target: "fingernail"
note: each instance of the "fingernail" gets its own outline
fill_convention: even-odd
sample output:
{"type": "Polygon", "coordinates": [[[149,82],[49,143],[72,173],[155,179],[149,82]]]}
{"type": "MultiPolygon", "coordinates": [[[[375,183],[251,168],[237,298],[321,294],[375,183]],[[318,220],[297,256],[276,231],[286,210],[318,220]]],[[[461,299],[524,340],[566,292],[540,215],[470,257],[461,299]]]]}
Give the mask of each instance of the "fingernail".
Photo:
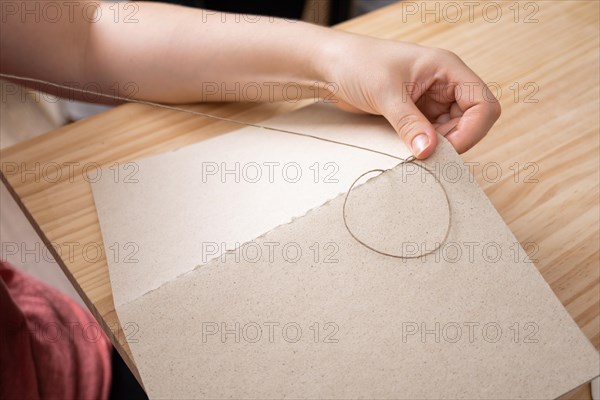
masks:
{"type": "Polygon", "coordinates": [[[427,135],[422,133],[418,135],[413,139],[412,144],[412,149],[415,156],[418,156],[428,147],[429,143],[429,139],[427,135]]]}

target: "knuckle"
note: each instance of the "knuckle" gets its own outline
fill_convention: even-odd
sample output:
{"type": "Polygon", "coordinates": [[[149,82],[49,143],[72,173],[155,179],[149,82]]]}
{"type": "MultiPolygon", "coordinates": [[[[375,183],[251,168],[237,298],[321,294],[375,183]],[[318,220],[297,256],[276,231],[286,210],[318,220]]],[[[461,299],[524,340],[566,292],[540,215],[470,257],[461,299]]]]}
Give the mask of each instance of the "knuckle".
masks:
{"type": "Polygon", "coordinates": [[[494,121],[499,119],[500,115],[501,117],[502,109],[500,103],[498,99],[490,104],[490,114],[494,121]]]}
{"type": "Polygon", "coordinates": [[[460,58],[457,54],[450,50],[446,49],[438,48],[440,49],[437,49],[439,55],[443,58],[447,59],[460,60],[460,58]]]}
{"type": "Polygon", "coordinates": [[[419,122],[419,120],[417,116],[410,114],[406,114],[400,116],[397,120],[395,125],[402,139],[406,139],[408,135],[416,129],[419,122]]]}

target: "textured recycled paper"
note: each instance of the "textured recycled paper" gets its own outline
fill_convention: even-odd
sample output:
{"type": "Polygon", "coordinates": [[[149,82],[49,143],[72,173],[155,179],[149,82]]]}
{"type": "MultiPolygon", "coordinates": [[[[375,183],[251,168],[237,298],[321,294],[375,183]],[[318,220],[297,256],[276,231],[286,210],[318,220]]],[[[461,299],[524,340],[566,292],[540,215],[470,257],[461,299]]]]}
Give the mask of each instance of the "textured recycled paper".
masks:
{"type": "MultiPolygon", "coordinates": [[[[433,169],[458,168],[460,175],[439,175],[451,202],[452,227],[447,241],[439,251],[422,259],[405,260],[382,256],[358,244],[345,229],[342,217],[343,194],[295,219],[257,235],[255,239],[196,268],[116,307],[121,323],[135,323],[139,329],[130,347],[150,398],[528,398],[555,398],[598,375],[599,356],[567,313],[450,145],[442,139],[438,151],[424,163],[433,169]]],[[[417,174],[407,166],[399,166],[353,189],[348,201],[348,224],[363,241],[390,252],[415,251],[414,246],[433,246],[443,235],[448,212],[442,191],[430,177],[417,174]]],[[[112,240],[104,216],[119,203],[96,197],[105,242],[112,240]]],[[[179,265],[181,257],[174,256],[163,268],[179,265]]],[[[166,191],[164,202],[171,202],[179,194],[166,191]]],[[[119,189],[112,194],[114,200],[127,196],[119,189]]],[[[136,285],[130,281],[117,286],[122,290],[136,285]]],[[[257,212],[266,216],[271,210],[266,208],[257,212]]],[[[203,221],[187,221],[201,228],[203,221]]],[[[185,233],[165,232],[178,238],[185,233]]],[[[175,240],[160,246],[177,246],[175,240]]]]}

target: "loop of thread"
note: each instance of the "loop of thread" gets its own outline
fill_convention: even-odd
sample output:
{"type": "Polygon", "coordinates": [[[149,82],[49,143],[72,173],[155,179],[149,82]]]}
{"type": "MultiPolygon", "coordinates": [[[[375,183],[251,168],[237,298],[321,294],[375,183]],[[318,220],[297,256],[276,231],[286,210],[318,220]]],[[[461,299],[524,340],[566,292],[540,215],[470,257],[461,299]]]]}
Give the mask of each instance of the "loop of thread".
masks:
{"type": "Polygon", "coordinates": [[[448,208],[448,224],[444,238],[434,249],[415,256],[406,256],[388,253],[379,250],[367,244],[360,239],[352,232],[347,223],[346,216],[346,206],[349,195],[353,188],[360,179],[369,173],[386,171],[379,169],[370,170],[364,173],[355,180],[347,191],[343,207],[343,218],[345,226],[349,234],[361,245],[379,254],[390,257],[404,259],[413,259],[420,258],[437,251],[447,241],[451,226],[451,210],[450,203],[446,189],[434,173],[421,164],[415,162],[416,158],[413,156],[405,159],[391,154],[361,146],[325,138],[314,135],[267,126],[214,115],[155,102],[143,100],[122,96],[109,94],[55,83],[40,79],[9,74],[0,73],[0,77],[4,78],[50,86],[56,88],[70,90],[80,93],[91,94],[109,99],[145,105],[158,108],[181,112],[193,115],[251,127],[305,137],[358,149],[390,157],[401,161],[398,165],[409,163],[413,163],[427,172],[432,175],[435,180],[440,186],[445,196],[448,208]]]}
{"type": "Polygon", "coordinates": [[[434,173],[420,163],[415,162],[416,158],[412,156],[401,161],[397,166],[406,164],[407,163],[412,163],[432,175],[436,182],[441,187],[445,197],[448,210],[448,218],[447,227],[443,239],[432,249],[417,255],[405,256],[407,255],[389,253],[378,249],[373,246],[368,244],[359,238],[351,229],[348,224],[346,210],[348,199],[352,190],[361,178],[369,174],[376,172],[384,173],[387,170],[375,169],[365,172],[355,179],[346,193],[342,209],[342,215],[345,227],[347,231],[355,241],[372,251],[385,256],[400,259],[418,259],[424,257],[437,251],[444,245],[449,235],[451,227],[451,206],[447,191],[442,183],[434,173]]]}

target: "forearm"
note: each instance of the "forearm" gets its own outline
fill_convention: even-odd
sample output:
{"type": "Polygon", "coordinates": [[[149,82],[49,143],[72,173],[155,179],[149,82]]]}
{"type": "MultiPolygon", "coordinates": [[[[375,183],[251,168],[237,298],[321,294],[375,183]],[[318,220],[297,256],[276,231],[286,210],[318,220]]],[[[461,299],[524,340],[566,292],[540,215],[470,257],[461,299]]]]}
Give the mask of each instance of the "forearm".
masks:
{"type": "Polygon", "coordinates": [[[323,75],[319,69],[319,44],[332,34],[329,30],[309,24],[265,17],[253,18],[256,22],[249,22],[249,18],[163,4],[142,2],[135,4],[140,8],[135,16],[138,22],[131,23],[105,18],[90,27],[87,58],[87,80],[99,79],[105,87],[118,82],[134,82],[138,91],[135,95],[144,99],[176,103],[183,102],[228,100],[232,101],[271,101],[297,95],[297,87],[303,87],[305,96],[314,89],[314,85],[323,82],[323,75]]]}
{"type": "Polygon", "coordinates": [[[127,3],[101,3],[97,11],[92,3],[80,2],[73,15],[73,20],[67,20],[66,15],[54,23],[42,17],[38,23],[26,25],[19,15],[6,15],[7,23],[2,23],[2,71],[105,92],[154,101],[176,103],[206,101],[271,101],[320,95],[324,85],[320,49],[328,37],[339,34],[324,28],[297,21],[289,21],[267,17],[239,16],[151,2],[127,3]]]}

